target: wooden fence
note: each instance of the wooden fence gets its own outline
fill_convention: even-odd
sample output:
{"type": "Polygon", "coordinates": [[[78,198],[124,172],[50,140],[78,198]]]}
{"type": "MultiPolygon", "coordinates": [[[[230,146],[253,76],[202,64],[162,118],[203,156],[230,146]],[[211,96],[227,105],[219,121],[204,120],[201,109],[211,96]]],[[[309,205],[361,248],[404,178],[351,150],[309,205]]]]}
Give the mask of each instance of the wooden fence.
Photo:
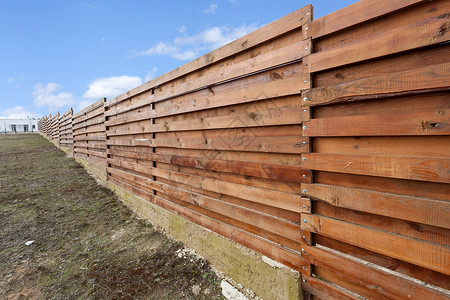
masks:
{"type": "Polygon", "coordinates": [[[60,137],[59,143],[60,147],[73,148],[73,131],[72,127],[73,117],[73,109],[71,108],[67,111],[60,117],[59,122],[59,139],[60,137]]]}
{"type": "Polygon", "coordinates": [[[74,151],[74,157],[93,165],[93,171],[97,176],[106,181],[106,144],[105,123],[105,119],[104,115],[106,98],[103,98],[94,103],[73,116],[73,123],[72,127],[73,131],[74,151]]]}
{"type": "Polygon", "coordinates": [[[59,144],[59,119],[60,115],[58,111],[52,118],[51,121],[50,125],[50,129],[49,133],[52,141],[58,144],[59,144]]]}
{"type": "MultiPolygon", "coordinates": [[[[75,157],[93,164],[107,180],[164,208],[261,253],[302,273],[304,296],[317,298],[436,299],[450,297],[450,126],[449,122],[450,106],[450,1],[407,1],[365,0],[316,20],[312,20],[312,6],[307,6],[212,52],[111,100],[102,99],[75,115],[72,122],[75,157]]],[[[40,130],[46,134],[49,117],[41,120],[40,130]]],[[[66,121],[60,123],[61,140],[69,126],[66,121]]]]}
{"type": "MultiPolygon", "coordinates": [[[[301,225],[306,242],[301,253],[311,265],[312,273],[303,277],[305,290],[322,298],[343,296],[344,292],[328,282],[336,284],[366,298],[435,299],[450,295],[427,284],[450,290],[450,184],[450,141],[449,137],[450,87],[449,1],[361,1],[351,6],[316,20],[307,25],[304,37],[312,40],[313,53],[302,60],[311,74],[311,88],[302,93],[302,109],[309,111],[310,119],[303,123],[302,137],[310,139],[311,151],[302,155],[302,167],[313,171],[313,183],[301,183],[302,193],[309,199],[307,211],[302,212],[301,225]]],[[[351,294],[345,293],[345,297],[352,298],[351,294]]]]}

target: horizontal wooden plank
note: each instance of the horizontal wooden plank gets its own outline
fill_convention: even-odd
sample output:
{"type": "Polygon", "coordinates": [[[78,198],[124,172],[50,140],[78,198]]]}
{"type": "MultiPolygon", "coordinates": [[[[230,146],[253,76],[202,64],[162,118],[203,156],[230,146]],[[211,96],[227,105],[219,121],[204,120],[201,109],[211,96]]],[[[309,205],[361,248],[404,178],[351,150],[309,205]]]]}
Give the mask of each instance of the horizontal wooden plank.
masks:
{"type": "MultiPolygon", "coordinates": [[[[161,117],[196,111],[233,105],[291,95],[299,95],[301,90],[309,89],[309,75],[306,68],[301,63],[292,65],[270,71],[205,89],[157,103],[155,107],[157,117],[161,117]]],[[[147,98],[142,98],[127,106],[114,106],[105,112],[105,116],[113,116],[151,105],[151,100],[147,98]]]]}
{"type": "MultiPolygon", "coordinates": [[[[244,199],[222,194],[217,193],[198,188],[193,186],[184,184],[179,182],[172,181],[159,177],[157,181],[164,183],[190,191],[195,193],[200,194],[234,204],[243,207],[276,217],[293,223],[300,224],[300,213],[290,211],[265,205],[260,203],[249,201],[244,199]]],[[[295,249],[299,251],[298,247],[290,247],[291,249],[295,249]]],[[[272,241],[275,241],[272,236],[272,241]]],[[[263,237],[266,235],[259,235],[263,237]]]]}
{"type": "Polygon", "coordinates": [[[307,138],[299,136],[280,136],[278,137],[241,137],[231,138],[227,137],[219,138],[182,138],[132,139],[111,139],[107,140],[107,145],[137,146],[158,147],[184,148],[191,149],[201,149],[207,151],[219,150],[236,151],[264,152],[273,153],[290,153],[299,154],[309,150],[307,146],[309,142],[307,138]]]}
{"type": "Polygon", "coordinates": [[[297,42],[278,49],[274,49],[243,61],[235,63],[232,61],[229,63],[219,65],[218,68],[207,70],[205,75],[173,85],[163,89],[164,86],[158,89],[154,94],[152,101],[157,102],[196,90],[211,87],[228,81],[233,80],[261,72],[265,70],[272,69],[285,64],[301,60],[306,55],[311,54],[311,41],[309,39],[297,42]]]}
{"type": "Polygon", "coordinates": [[[146,152],[128,151],[122,150],[108,149],[107,153],[117,156],[140,159],[159,162],[169,163],[175,165],[198,168],[208,170],[233,173],[247,176],[251,176],[280,181],[289,182],[310,182],[311,175],[311,171],[307,169],[302,169],[297,166],[292,166],[277,164],[258,163],[252,162],[218,159],[211,157],[196,157],[179,155],[163,154],[159,154],[146,152]]]}
{"type": "Polygon", "coordinates": [[[380,154],[392,156],[411,156],[434,157],[450,157],[450,139],[446,136],[418,136],[402,136],[380,137],[375,136],[369,137],[365,136],[345,137],[321,137],[315,138],[311,152],[318,153],[357,155],[380,155],[380,154]],[[413,147],[410,145],[420,145],[420,147],[413,147]]]}
{"type": "Polygon", "coordinates": [[[408,94],[433,90],[448,90],[450,87],[450,63],[446,63],[415,69],[362,79],[336,85],[319,87],[303,92],[302,96],[308,100],[302,102],[304,106],[322,105],[332,103],[354,101],[359,101],[389,96],[408,94]]]}
{"type": "Polygon", "coordinates": [[[93,148],[101,149],[105,149],[107,148],[105,142],[103,141],[77,141],[76,143],[76,147],[78,148],[82,147],[93,148]]]}
{"type": "Polygon", "coordinates": [[[75,142],[80,141],[106,141],[106,135],[100,134],[102,135],[96,135],[82,136],[78,136],[73,138],[75,142]]]}
{"type": "Polygon", "coordinates": [[[450,183],[450,159],[446,158],[424,157],[403,157],[389,156],[349,155],[312,153],[310,154],[302,154],[302,167],[308,169],[344,173],[407,179],[447,183],[450,183]]]}
{"type": "Polygon", "coordinates": [[[448,41],[450,38],[450,32],[447,30],[449,17],[445,15],[441,16],[442,12],[450,6],[445,1],[440,4],[441,11],[436,10],[432,16],[425,16],[429,19],[415,19],[409,24],[392,28],[387,28],[382,31],[377,31],[370,36],[370,33],[363,38],[349,42],[338,47],[315,53],[305,57],[304,60],[308,65],[311,73],[353,63],[376,58],[413,49],[448,41]]]}
{"type": "MultiPolygon", "coordinates": [[[[135,134],[155,132],[181,131],[229,128],[255,127],[277,125],[285,125],[298,124],[305,120],[301,111],[300,107],[287,107],[283,108],[270,109],[265,111],[251,112],[247,112],[222,116],[185,120],[155,124],[151,124],[150,120],[138,123],[127,123],[121,126],[111,127],[108,128],[108,136],[135,134]]],[[[109,126],[118,124],[118,120],[106,121],[106,125],[109,126]]]]}
{"type": "Polygon", "coordinates": [[[304,24],[311,21],[312,15],[312,6],[308,5],[300,9],[267,25],[252,32],[214,51],[192,61],[144,84],[110,100],[107,105],[111,106],[131,97],[175,79],[212,64],[231,56],[247,50],[258,45],[273,39],[292,30],[300,28],[304,24]]]}
{"type": "Polygon", "coordinates": [[[450,101],[448,107],[437,110],[426,110],[412,113],[396,114],[389,113],[358,116],[349,116],[328,118],[312,119],[302,125],[306,126],[303,131],[303,136],[391,136],[414,135],[450,135],[450,101]]]}
{"type": "Polygon", "coordinates": [[[450,292],[446,292],[431,286],[417,282],[390,270],[385,268],[379,268],[370,263],[343,253],[328,248],[303,245],[304,250],[303,257],[309,262],[315,266],[326,268],[332,272],[366,288],[374,291],[382,296],[392,299],[441,299],[450,296],[450,292]]]}
{"type": "Polygon", "coordinates": [[[436,271],[449,275],[450,273],[450,247],[443,246],[436,244],[393,234],[382,230],[378,230],[322,216],[306,214],[302,214],[302,229],[342,241],[366,249],[436,271]]]}
{"type": "Polygon", "coordinates": [[[221,194],[229,195],[235,197],[271,206],[296,212],[301,212],[301,197],[297,195],[244,185],[215,179],[191,175],[152,167],[123,161],[113,160],[115,161],[109,160],[108,161],[119,167],[121,167],[146,174],[163,178],[170,180],[221,194]]]}
{"type": "Polygon", "coordinates": [[[302,275],[302,289],[307,292],[315,296],[315,298],[317,297],[320,299],[341,299],[356,300],[360,300],[361,298],[354,294],[347,291],[342,288],[332,284],[324,280],[313,277],[302,275]]]}
{"type": "Polygon", "coordinates": [[[385,231],[404,236],[442,245],[450,245],[450,230],[440,227],[413,222],[385,216],[368,213],[361,211],[346,209],[336,206],[334,206],[322,201],[314,201],[314,213],[320,215],[363,226],[385,231]]]}
{"type": "Polygon", "coordinates": [[[73,116],[74,119],[78,119],[81,117],[86,115],[92,111],[100,107],[104,106],[104,105],[106,102],[106,98],[102,98],[93,103],[82,110],[74,115],[73,116]]]}
{"type": "MultiPolygon", "coordinates": [[[[253,176],[249,176],[241,175],[233,173],[227,173],[220,171],[214,171],[206,170],[198,168],[187,167],[176,165],[169,164],[165,163],[157,163],[157,167],[160,168],[172,171],[175,171],[187,174],[191,174],[196,176],[212,178],[225,181],[246,185],[261,188],[279,191],[288,193],[293,194],[300,194],[299,187],[299,183],[290,183],[259,178],[253,176]]],[[[141,163],[147,163],[146,161],[141,163]]],[[[216,198],[215,196],[212,197],[216,198]]]]}
{"type": "Polygon", "coordinates": [[[99,114],[91,117],[89,119],[83,120],[82,121],[78,120],[77,122],[73,122],[73,130],[77,130],[81,128],[84,128],[100,124],[102,124],[105,122],[105,118],[103,114],[103,112],[99,112],[99,114]]]}
{"type": "Polygon", "coordinates": [[[400,0],[388,2],[384,0],[362,0],[351,5],[326,15],[307,24],[308,30],[303,32],[306,37],[315,39],[359,24],[394,12],[425,1],[423,0],[400,0]]]}
{"type": "Polygon", "coordinates": [[[134,187],[132,185],[110,178],[111,182],[134,193],[143,198],[152,202],[197,224],[216,232],[264,255],[298,271],[302,270],[302,266],[309,267],[309,266],[299,253],[291,251],[265,239],[256,236],[225,223],[206,216],[184,207],[134,187]]]}
{"type": "Polygon", "coordinates": [[[272,217],[267,214],[262,214],[258,212],[239,206],[206,196],[172,186],[168,184],[153,181],[153,179],[148,178],[120,170],[109,167],[108,172],[117,176],[148,187],[157,191],[182,200],[189,203],[226,216],[249,224],[295,241],[300,241],[300,236],[299,234],[300,226],[277,218],[272,217]]]}
{"type": "Polygon", "coordinates": [[[78,129],[73,131],[73,135],[75,136],[92,133],[101,133],[106,134],[106,126],[105,128],[104,124],[98,124],[100,125],[91,126],[87,128],[78,129]]]}
{"type": "Polygon", "coordinates": [[[75,147],[74,150],[75,153],[80,153],[95,156],[101,158],[106,158],[107,156],[108,155],[104,152],[97,151],[93,150],[88,150],[75,147]]]}
{"type": "Polygon", "coordinates": [[[385,193],[367,190],[347,188],[339,186],[326,185],[322,184],[315,184],[301,183],[301,189],[307,195],[336,206],[400,219],[450,229],[450,202],[432,199],[385,193]]]}

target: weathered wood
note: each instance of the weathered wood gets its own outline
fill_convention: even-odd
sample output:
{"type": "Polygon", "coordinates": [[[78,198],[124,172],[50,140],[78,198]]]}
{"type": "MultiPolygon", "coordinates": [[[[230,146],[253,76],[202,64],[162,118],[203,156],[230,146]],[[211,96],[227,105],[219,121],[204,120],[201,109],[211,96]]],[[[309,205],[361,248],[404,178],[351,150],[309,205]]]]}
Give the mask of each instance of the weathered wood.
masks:
{"type": "Polygon", "coordinates": [[[318,52],[305,57],[304,60],[308,65],[311,73],[348,64],[376,58],[409,50],[448,41],[450,38],[450,32],[448,32],[448,21],[449,17],[445,15],[440,15],[449,7],[448,3],[444,1],[440,5],[441,10],[435,12],[428,19],[410,20],[413,22],[406,25],[400,26],[396,26],[392,29],[388,29],[381,32],[366,36],[365,38],[356,40],[331,49],[318,52]]]}
{"type": "Polygon", "coordinates": [[[324,201],[335,206],[396,218],[450,229],[450,202],[424,198],[378,192],[368,190],[347,188],[339,186],[335,186],[320,184],[314,184],[302,183],[301,187],[304,193],[319,200],[324,201]]]}
{"type": "Polygon", "coordinates": [[[168,163],[176,165],[199,168],[207,170],[227,172],[237,174],[287,182],[304,182],[306,179],[309,183],[311,176],[311,172],[296,166],[280,165],[230,160],[197,157],[177,155],[167,154],[160,154],[145,152],[130,151],[120,150],[108,149],[109,154],[117,156],[135,158],[145,160],[168,163]]]}
{"type": "Polygon", "coordinates": [[[419,135],[415,136],[403,136],[381,137],[377,136],[369,137],[363,137],[359,136],[351,137],[319,137],[314,139],[313,148],[312,152],[328,154],[366,155],[378,155],[380,154],[392,156],[412,156],[435,157],[450,157],[450,153],[448,150],[450,147],[450,139],[446,136],[424,136],[419,135]],[[420,145],[420,147],[411,147],[411,145],[420,145]]]}
{"type": "Polygon", "coordinates": [[[113,168],[108,168],[108,172],[141,185],[147,186],[160,192],[179,199],[194,205],[238,220],[250,224],[295,241],[299,241],[300,237],[298,233],[300,226],[263,214],[229,203],[199,194],[180,189],[170,185],[153,181],[153,179],[148,178],[113,168]]]}
{"type": "Polygon", "coordinates": [[[305,106],[321,105],[340,102],[357,101],[380,98],[390,96],[415,93],[433,90],[448,90],[450,87],[450,78],[448,75],[450,72],[450,63],[434,65],[427,67],[367,78],[331,86],[319,87],[306,91],[302,95],[308,99],[302,103],[305,106]]]}
{"type": "Polygon", "coordinates": [[[356,300],[360,300],[361,298],[355,295],[351,294],[344,290],[323,280],[313,277],[302,275],[302,289],[308,292],[316,297],[323,299],[343,299],[356,300]]]}
{"type": "MultiPolygon", "coordinates": [[[[127,123],[119,127],[117,126],[108,129],[108,136],[136,134],[155,132],[180,131],[213,129],[228,128],[243,128],[277,125],[286,125],[297,124],[303,121],[301,111],[296,107],[288,107],[280,109],[271,109],[266,111],[254,112],[247,112],[239,114],[206,118],[159,123],[160,124],[152,124],[146,121],[143,125],[142,122],[136,123],[127,123]]],[[[114,119],[112,122],[106,122],[107,127],[111,124],[118,124],[114,119]]]]}
{"type": "Polygon", "coordinates": [[[339,173],[320,171],[314,171],[314,182],[323,184],[375,191],[396,194],[406,195],[415,197],[428,198],[447,201],[450,201],[450,185],[445,183],[439,183],[427,181],[415,181],[402,179],[398,179],[386,177],[379,177],[363,175],[359,175],[346,173],[339,173]]]}
{"type": "Polygon", "coordinates": [[[388,232],[369,228],[318,215],[302,214],[302,228],[317,234],[321,234],[339,240],[373,251],[402,260],[449,275],[450,273],[450,247],[443,246],[397,235],[392,234],[388,232]]]}
{"type": "Polygon", "coordinates": [[[220,64],[219,68],[207,71],[206,75],[172,85],[163,90],[159,88],[151,99],[152,102],[157,102],[196,90],[209,87],[254,74],[286,64],[301,60],[306,55],[311,53],[311,40],[303,40],[284,47],[267,52],[237,63],[220,64]]]}
{"type": "Polygon", "coordinates": [[[313,119],[303,124],[305,127],[303,131],[303,136],[392,136],[415,135],[450,135],[450,102],[448,107],[439,110],[431,111],[425,111],[410,113],[406,113],[399,115],[390,113],[382,114],[373,114],[369,116],[350,116],[329,118],[313,119]]]}
{"type": "Polygon", "coordinates": [[[146,138],[142,139],[110,139],[106,141],[107,145],[137,146],[158,147],[185,148],[191,149],[214,150],[241,151],[261,152],[282,153],[291,153],[300,154],[307,150],[308,139],[300,137],[291,136],[287,137],[243,137],[229,138],[225,137],[221,138],[196,138],[186,139],[180,138],[158,139],[150,139],[146,138]]]}
{"type": "MultiPolygon", "coordinates": [[[[309,88],[309,75],[306,68],[301,64],[295,64],[251,76],[187,94],[176,97],[162,102],[158,102],[155,108],[158,117],[166,116],[232,105],[245,103],[279,97],[300,94],[300,90],[309,88]]],[[[128,106],[119,105],[110,107],[105,113],[105,116],[112,116],[149,105],[152,101],[147,98],[142,98],[128,106]]]]}
{"type": "Polygon", "coordinates": [[[81,153],[90,155],[102,158],[106,158],[107,156],[105,152],[103,152],[91,150],[82,149],[77,147],[75,148],[74,149],[74,153],[81,153]]]}
{"type": "Polygon", "coordinates": [[[424,157],[406,157],[384,156],[354,155],[326,154],[312,153],[310,154],[302,154],[302,167],[307,169],[320,170],[334,172],[346,173],[397,178],[437,182],[450,183],[450,159],[446,158],[424,157]]]}
{"type": "Polygon", "coordinates": [[[419,283],[399,275],[385,268],[378,268],[371,264],[365,261],[357,259],[349,255],[328,249],[321,248],[312,246],[304,245],[305,251],[302,256],[313,265],[323,267],[355,283],[363,286],[389,298],[398,299],[439,299],[450,296],[450,294],[427,285],[419,283]]]}
{"type": "Polygon", "coordinates": [[[177,182],[197,187],[203,189],[240,198],[251,201],[296,212],[301,212],[300,202],[302,198],[297,195],[265,189],[248,186],[214,179],[196,176],[150,167],[140,165],[121,161],[113,161],[118,166],[120,166],[154,176],[160,177],[177,182]]]}
{"type": "Polygon", "coordinates": [[[383,16],[419,3],[424,2],[424,0],[400,0],[388,2],[384,0],[363,0],[315,20],[308,24],[308,30],[303,32],[305,37],[315,39],[359,24],[383,16]]]}

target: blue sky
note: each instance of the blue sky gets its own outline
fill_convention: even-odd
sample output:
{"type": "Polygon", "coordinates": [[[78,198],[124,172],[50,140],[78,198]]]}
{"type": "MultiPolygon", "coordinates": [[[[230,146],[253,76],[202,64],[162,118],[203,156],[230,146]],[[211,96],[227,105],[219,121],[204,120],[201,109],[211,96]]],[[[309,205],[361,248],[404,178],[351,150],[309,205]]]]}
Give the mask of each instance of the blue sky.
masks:
{"type": "Polygon", "coordinates": [[[102,97],[112,98],[151,79],[163,74],[219,47],[224,44],[288,14],[308,4],[313,4],[315,19],[356,2],[356,0],[264,1],[242,0],[194,1],[149,1],[83,0],[79,1],[43,0],[2,0],[0,4],[0,91],[0,118],[15,118],[38,117],[51,113],[64,112],[72,106],[76,112],[102,97]]]}

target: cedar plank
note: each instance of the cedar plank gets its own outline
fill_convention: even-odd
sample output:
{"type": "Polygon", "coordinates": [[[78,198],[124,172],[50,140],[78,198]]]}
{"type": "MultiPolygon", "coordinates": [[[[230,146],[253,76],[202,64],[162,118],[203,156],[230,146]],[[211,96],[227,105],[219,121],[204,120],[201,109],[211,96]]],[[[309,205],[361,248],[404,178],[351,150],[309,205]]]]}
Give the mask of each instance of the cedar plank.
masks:
{"type": "Polygon", "coordinates": [[[394,234],[381,230],[377,230],[362,226],[318,215],[302,214],[302,229],[310,231],[314,233],[324,235],[360,247],[389,256],[448,275],[450,274],[450,248],[432,243],[422,241],[394,234]]]}

